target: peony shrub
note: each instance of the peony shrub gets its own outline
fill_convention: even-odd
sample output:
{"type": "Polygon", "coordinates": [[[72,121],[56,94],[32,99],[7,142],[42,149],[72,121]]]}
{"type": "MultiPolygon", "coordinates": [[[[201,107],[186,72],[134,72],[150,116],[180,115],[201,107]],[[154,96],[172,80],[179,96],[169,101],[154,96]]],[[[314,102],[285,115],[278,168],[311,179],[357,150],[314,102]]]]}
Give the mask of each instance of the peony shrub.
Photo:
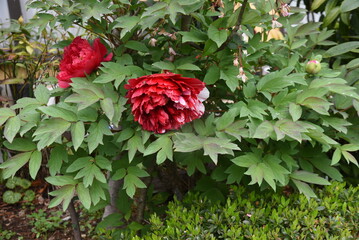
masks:
{"type": "Polygon", "coordinates": [[[306,15],[302,10],[289,8],[284,1],[265,0],[217,1],[193,0],[144,1],[108,0],[29,1],[28,7],[37,9],[38,13],[28,25],[45,34],[48,27],[56,27],[67,33],[66,39],[61,38],[55,47],[66,45],[68,38],[72,42],[64,48],[57,78],[43,78],[35,87],[34,96],[20,99],[12,107],[0,109],[4,148],[11,152],[10,157],[0,166],[4,178],[14,177],[20,169],[27,169],[34,180],[42,167],[47,172],[46,181],[54,187],[50,207],[61,205],[65,211],[75,198],[87,209],[105,209],[105,223],[114,222],[137,228],[130,222],[134,220],[142,223],[146,200],[159,198],[164,195],[155,183],[161,182],[169,196],[176,195],[179,199],[193,186],[207,197],[222,201],[227,191],[226,184],[254,185],[262,189],[279,190],[293,188],[309,197],[317,197],[310,185],[330,185],[329,180],[343,181],[341,166],[357,168],[356,152],[359,148],[356,128],[359,105],[358,89],[350,68],[338,63],[337,53],[357,56],[355,49],[359,47],[358,42],[344,43],[333,46],[329,39],[334,32],[320,27],[321,23],[300,23],[306,15]],[[83,36],[73,36],[70,32],[71,26],[85,30],[83,36]],[[309,61],[321,64],[314,72],[305,64],[309,61]],[[55,105],[47,105],[51,96],[57,99],[55,105]],[[52,90],[45,87],[51,84],[59,86],[52,90]],[[95,39],[92,45],[86,39],[95,39]]]}

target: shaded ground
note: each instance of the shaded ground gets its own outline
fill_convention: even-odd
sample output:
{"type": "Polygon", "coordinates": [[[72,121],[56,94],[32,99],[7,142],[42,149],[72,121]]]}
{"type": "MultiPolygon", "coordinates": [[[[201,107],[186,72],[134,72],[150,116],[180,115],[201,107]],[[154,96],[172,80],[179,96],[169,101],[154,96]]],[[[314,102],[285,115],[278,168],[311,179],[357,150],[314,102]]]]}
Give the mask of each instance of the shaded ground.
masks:
{"type": "MultiPolygon", "coordinates": [[[[33,186],[32,188],[36,193],[36,197],[31,203],[21,202],[14,204],[8,204],[2,201],[2,195],[5,190],[3,185],[0,185],[0,240],[46,240],[44,239],[53,240],[73,240],[72,234],[71,221],[68,212],[62,213],[61,209],[57,207],[51,209],[47,208],[50,201],[46,193],[39,193],[39,188],[33,186]]],[[[82,229],[82,233],[91,232],[98,221],[92,218],[90,220],[88,215],[82,218],[82,221],[86,221],[86,224],[82,224],[86,229],[82,229]]],[[[83,240],[92,239],[91,237],[82,234],[83,240]]]]}

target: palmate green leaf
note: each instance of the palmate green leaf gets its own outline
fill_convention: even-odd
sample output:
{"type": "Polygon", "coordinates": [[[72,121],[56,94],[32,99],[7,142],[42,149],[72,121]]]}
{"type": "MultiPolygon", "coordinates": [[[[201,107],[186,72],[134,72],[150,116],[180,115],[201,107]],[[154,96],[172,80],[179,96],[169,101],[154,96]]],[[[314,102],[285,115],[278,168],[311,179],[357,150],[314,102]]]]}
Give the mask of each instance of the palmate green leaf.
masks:
{"type": "Polygon", "coordinates": [[[237,166],[238,165],[233,164],[225,170],[225,174],[226,172],[228,175],[227,179],[226,184],[231,184],[235,183],[235,182],[239,184],[242,178],[243,177],[246,170],[245,168],[237,166]]]}
{"type": "Polygon", "coordinates": [[[203,141],[204,139],[195,135],[192,133],[175,133],[174,138],[173,136],[174,149],[175,151],[180,152],[192,152],[201,149],[203,145],[203,141]]]}
{"type": "Polygon", "coordinates": [[[136,188],[145,188],[147,187],[140,178],[139,178],[135,175],[131,174],[127,174],[124,179],[124,184],[123,189],[125,189],[128,196],[132,198],[133,198],[134,194],[135,194],[136,188]]]}
{"type": "Polygon", "coordinates": [[[100,168],[104,170],[112,171],[112,165],[111,161],[108,160],[108,159],[101,155],[97,155],[95,158],[95,164],[100,168]]]}
{"type": "Polygon", "coordinates": [[[127,48],[135,50],[140,52],[147,53],[149,52],[149,50],[145,44],[141,42],[137,41],[131,40],[127,42],[124,46],[127,48]]]}
{"type": "Polygon", "coordinates": [[[84,109],[90,106],[95,103],[100,99],[95,93],[90,90],[84,89],[78,89],[76,92],[65,99],[65,102],[73,103],[77,103],[78,105],[78,109],[79,111],[84,109]]]}
{"type": "Polygon", "coordinates": [[[127,141],[127,146],[126,150],[128,150],[129,163],[130,161],[131,163],[137,151],[141,152],[142,154],[145,150],[145,148],[143,144],[141,136],[137,133],[127,141]]]}
{"type": "Polygon", "coordinates": [[[346,134],[347,132],[347,126],[351,126],[352,124],[344,119],[339,118],[331,117],[322,116],[323,124],[325,126],[330,126],[337,130],[337,131],[342,132],[346,134]]]}
{"type": "Polygon", "coordinates": [[[325,179],[318,176],[317,174],[309,172],[303,171],[297,171],[293,173],[289,176],[293,179],[305,182],[310,183],[321,185],[330,185],[330,182],[329,182],[325,179]]]}
{"type": "Polygon", "coordinates": [[[329,166],[331,165],[331,161],[326,155],[321,153],[322,154],[319,154],[310,158],[310,161],[314,166],[316,168],[331,178],[337,181],[343,181],[343,179],[341,174],[336,168],[329,166]]]}
{"type": "Polygon", "coordinates": [[[297,122],[294,122],[288,119],[284,119],[277,121],[275,124],[275,131],[277,135],[277,140],[282,138],[282,134],[284,134],[300,142],[302,141],[302,133],[307,133],[308,131],[307,129],[297,122]],[[281,133],[278,132],[280,131],[281,133]]]}
{"type": "Polygon", "coordinates": [[[3,169],[2,173],[2,177],[5,179],[12,177],[14,177],[17,171],[25,165],[29,160],[32,154],[32,152],[25,152],[16,155],[12,157],[0,165],[0,169],[3,169]]]}
{"type": "Polygon", "coordinates": [[[61,118],[68,121],[73,122],[78,120],[77,115],[73,112],[55,105],[50,105],[52,106],[47,106],[39,107],[38,110],[39,110],[45,114],[55,118],[61,118]]]}
{"type": "Polygon", "coordinates": [[[125,168],[121,168],[117,170],[113,175],[111,179],[116,181],[121,179],[125,177],[127,172],[125,168]]]}
{"type": "Polygon", "coordinates": [[[7,121],[5,125],[4,132],[4,137],[11,143],[16,135],[20,129],[21,125],[21,121],[19,117],[20,116],[13,116],[15,117],[10,117],[7,121]]]}
{"type": "Polygon", "coordinates": [[[294,83],[288,79],[287,75],[291,72],[293,71],[293,67],[288,67],[279,71],[270,73],[261,78],[258,83],[257,86],[258,91],[276,92],[280,91],[285,87],[293,85],[294,83]]]}
{"type": "Polygon", "coordinates": [[[51,208],[57,206],[62,203],[63,211],[66,211],[71,201],[75,194],[75,190],[76,186],[74,185],[64,185],[64,186],[57,190],[49,193],[51,195],[56,197],[52,199],[48,207],[51,208]]]}
{"type": "Polygon", "coordinates": [[[176,24],[176,17],[178,13],[186,14],[186,13],[182,6],[176,1],[170,1],[169,5],[167,9],[169,13],[169,17],[172,23],[175,24],[176,24]]]}
{"type": "Polygon", "coordinates": [[[101,64],[104,66],[99,68],[104,72],[98,76],[93,82],[96,83],[106,83],[110,82],[115,81],[115,82],[117,86],[121,84],[126,78],[126,77],[131,75],[131,72],[128,67],[118,63],[110,62],[105,62],[101,64]]]}
{"type": "Polygon", "coordinates": [[[79,179],[82,178],[84,186],[86,187],[90,186],[93,182],[94,178],[103,183],[106,183],[107,181],[105,176],[98,167],[94,164],[89,164],[83,168],[76,174],[75,179],[79,179]]]}
{"type": "Polygon", "coordinates": [[[196,152],[194,152],[182,154],[177,158],[182,160],[181,165],[182,163],[185,167],[186,165],[186,170],[188,175],[191,176],[194,174],[196,169],[200,171],[201,173],[206,174],[207,172],[204,162],[203,155],[198,151],[196,152]]]}
{"type": "Polygon", "coordinates": [[[116,24],[112,27],[115,28],[122,28],[120,36],[122,38],[124,37],[126,33],[130,32],[137,26],[140,21],[140,17],[136,16],[121,16],[115,19],[116,24]]]}
{"type": "Polygon", "coordinates": [[[32,179],[36,179],[37,174],[41,166],[42,160],[42,153],[39,151],[35,150],[31,155],[29,162],[29,172],[32,179]]]}
{"type": "Polygon", "coordinates": [[[219,48],[227,39],[228,33],[227,35],[227,30],[223,29],[224,30],[219,30],[218,27],[217,27],[212,24],[211,24],[208,29],[208,31],[207,33],[209,38],[214,41],[217,45],[219,48]]]}
{"type": "Polygon", "coordinates": [[[238,108],[231,108],[220,117],[216,119],[216,127],[218,131],[222,130],[226,128],[234,122],[235,118],[239,115],[240,111],[240,109],[238,108]]]}
{"type": "Polygon", "coordinates": [[[87,188],[82,184],[84,183],[79,183],[76,188],[76,191],[80,201],[86,209],[89,209],[91,205],[91,198],[89,188],[87,188]]]}
{"type": "Polygon", "coordinates": [[[40,150],[47,146],[51,144],[61,136],[71,125],[71,123],[67,121],[60,118],[52,118],[54,119],[50,119],[42,121],[37,129],[34,133],[34,139],[35,141],[39,141],[37,145],[38,150],[40,150]]]}
{"type": "Polygon", "coordinates": [[[167,159],[171,160],[172,162],[173,158],[172,145],[173,145],[171,139],[167,136],[163,135],[160,137],[155,141],[150,144],[146,149],[143,154],[146,156],[157,152],[156,161],[156,162],[158,165],[162,163],[167,159]]]}

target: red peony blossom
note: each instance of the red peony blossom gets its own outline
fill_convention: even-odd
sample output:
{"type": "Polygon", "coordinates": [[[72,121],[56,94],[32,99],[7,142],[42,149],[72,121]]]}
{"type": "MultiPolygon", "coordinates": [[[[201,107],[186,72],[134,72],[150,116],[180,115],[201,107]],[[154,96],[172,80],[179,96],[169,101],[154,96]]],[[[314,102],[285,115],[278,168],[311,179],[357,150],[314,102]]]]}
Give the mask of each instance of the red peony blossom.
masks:
{"type": "Polygon", "coordinates": [[[178,74],[168,72],[161,74],[155,74],[144,76],[134,79],[130,79],[128,84],[124,85],[128,91],[126,96],[132,108],[132,112],[134,116],[134,120],[139,122],[145,130],[157,133],[164,133],[169,130],[174,129],[178,129],[184,124],[202,116],[204,112],[204,106],[202,102],[208,98],[209,93],[203,82],[197,79],[184,77],[178,74]]]}
{"type": "Polygon", "coordinates": [[[106,56],[107,50],[105,46],[101,43],[99,38],[94,40],[93,46],[86,40],[80,37],[76,37],[71,44],[64,49],[64,55],[63,59],[60,64],[60,71],[57,76],[59,86],[62,88],[66,88],[70,86],[69,84],[72,83],[71,78],[80,77],[85,77],[86,75],[91,73],[98,68],[103,61],[111,61],[113,54],[111,53],[106,56]]]}

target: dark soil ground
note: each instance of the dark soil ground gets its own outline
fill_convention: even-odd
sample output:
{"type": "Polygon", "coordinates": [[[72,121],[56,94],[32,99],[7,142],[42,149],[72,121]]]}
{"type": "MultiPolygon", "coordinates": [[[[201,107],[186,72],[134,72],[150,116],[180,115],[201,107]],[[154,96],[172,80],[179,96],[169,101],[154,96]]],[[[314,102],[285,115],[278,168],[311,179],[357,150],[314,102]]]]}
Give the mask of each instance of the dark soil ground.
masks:
{"type": "MultiPolygon", "coordinates": [[[[48,190],[37,186],[32,186],[31,189],[35,191],[36,195],[35,199],[31,203],[27,202],[21,202],[14,204],[8,204],[2,201],[2,193],[6,190],[3,184],[0,184],[0,240],[73,240],[72,234],[73,235],[71,224],[71,219],[68,212],[62,213],[62,209],[58,207],[49,209],[48,206],[50,200],[47,194],[48,190]],[[49,222],[54,221],[50,216],[56,216],[58,226],[53,227],[50,231],[49,227],[42,228],[39,226],[35,227],[35,221],[40,222],[40,220],[49,222]],[[41,212],[42,209],[43,213],[37,215],[37,219],[30,215],[32,214],[41,212]],[[41,232],[40,236],[36,235],[40,232],[41,232]]],[[[88,236],[83,232],[90,232],[96,224],[97,220],[91,219],[86,215],[81,221],[86,221],[85,228],[82,232],[82,236],[83,240],[93,239],[89,236],[88,236]],[[87,228],[92,228],[91,230],[87,228]]],[[[79,216],[83,215],[81,212],[79,216]]]]}

